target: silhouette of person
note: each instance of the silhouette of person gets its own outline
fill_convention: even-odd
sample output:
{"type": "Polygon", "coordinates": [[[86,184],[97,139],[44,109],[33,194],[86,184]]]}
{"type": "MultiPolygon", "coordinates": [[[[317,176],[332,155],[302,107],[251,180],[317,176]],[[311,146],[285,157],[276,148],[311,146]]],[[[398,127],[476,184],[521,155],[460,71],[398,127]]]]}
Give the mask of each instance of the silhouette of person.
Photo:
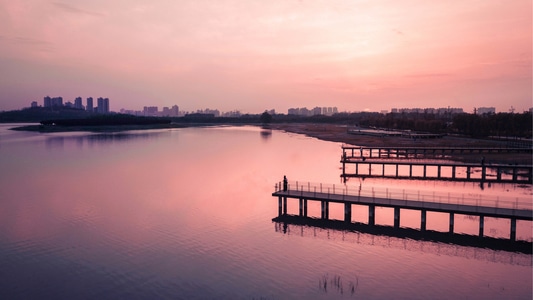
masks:
{"type": "Polygon", "coordinates": [[[288,187],[288,182],[286,177],[284,174],[283,185],[283,190],[286,191],[287,191],[288,187]]]}

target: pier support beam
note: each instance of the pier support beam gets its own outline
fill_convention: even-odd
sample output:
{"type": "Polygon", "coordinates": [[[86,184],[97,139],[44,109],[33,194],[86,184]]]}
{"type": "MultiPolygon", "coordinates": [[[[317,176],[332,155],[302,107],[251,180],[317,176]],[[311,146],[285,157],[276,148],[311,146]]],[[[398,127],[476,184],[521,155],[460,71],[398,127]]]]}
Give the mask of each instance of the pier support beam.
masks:
{"type": "Polygon", "coordinates": [[[452,179],[455,179],[456,177],[456,166],[452,166],[452,179]]]}
{"type": "Polygon", "coordinates": [[[368,225],[374,225],[375,223],[375,206],[373,205],[369,205],[369,210],[368,217],[369,217],[368,221],[368,225]]]}
{"type": "Polygon", "coordinates": [[[299,198],[299,216],[303,216],[303,203],[304,199],[303,198],[299,198]]]}
{"type": "Polygon", "coordinates": [[[426,229],[426,214],[427,214],[426,210],[422,209],[424,210],[421,210],[421,231],[425,231],[426,229]]]}
{"type": "Polygon", "coordinates": [[[482,216],[479,216],[479,236],[482,237],[483,237],[484,229],[484,216],[480,215],[482,216]]]}
{"type": "Polygon", "coordinates": [[[400,226],[400,209],[399,207],[395,207],[394,210],[394,226],[395,228],[399,228],[400,226]]]}
{"type": "Polygon", "coordinates": [[[516,239],[516,220],[515,218],[511,218],[511,226],[510,230],[511,228],[510,235],[510,240],[515,241],[516,239]]]}
{"type": "Polygon", "coordinates": [[[346,202],[345,204],[344,202],[345,210],[345,222],[351,222],[352,212],[352,207],[351,203],[346,202]]]}
{"type": "Polygon", "coordinates": [[[278,216],[281,216],[283,211],[282,210],[282,203],[283,201],[281,196],[278,197],[279,207],[278,212],[278,216]]]}
{"type": "Polygon", "coordinates": [[[321,202],[321,218],[324,219],[328,219],[329,217],[329,202],[324,200],[322,201],[321,202]]]}
{"type": "Polygon", "coordinates": [[[304,209],[304,217],[307,217],[308,213],[307,210],[308,212],[307,207],[307,201],[308,201],[307,199],[303,199],[304,209]]]}
{"type": "Polygon", "coordinates": [[[286,215],[287,213],[287,197],[283,197],[283,214],[286,215]]]}
{"type": "Polygon", "coordinates": [[[454,213],[450,213],[449,216],[449,233],[453,233],[454,231],[454,213]]]}

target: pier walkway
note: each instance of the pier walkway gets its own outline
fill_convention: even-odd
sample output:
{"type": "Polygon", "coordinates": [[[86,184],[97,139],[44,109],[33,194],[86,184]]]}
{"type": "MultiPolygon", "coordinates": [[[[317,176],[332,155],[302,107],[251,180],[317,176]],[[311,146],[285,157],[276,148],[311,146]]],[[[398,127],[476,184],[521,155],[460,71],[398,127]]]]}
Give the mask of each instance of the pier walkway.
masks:
{"type": "Polygon", "coordinates": [[[380,177],[402,179],[412,179],[435,180],[490,182],[524,183],[529,184],[533,183],[533,166],[521,164],[500,164],[486,163],[483,157],[477,163],[467,163],[434,159],[437,157],[455,153],[474,153],[478,154],[491,153],[505,153],[511,155],[515,153],[531,153],[531,149],[515,148],[427,148],[405,147],[363,147],[343,146],[341,159],[342,167],[341,177],[380,177]],[[373,170],[376,166],[379,170],[373,170]]]}
{"type": "Polygon", "coordinates": [[[375,219],[375,207],[389,207],[394,208],[394,227],[400,227],[400,209],[420,210],[421,214],[421,230],[425,231],[427,211],[449,213],[449,232],[453,233],[454,227],[454,214],[474,215],[479,217],[479,236],[483,236],[484,224],[484,217],[505,218],[510,219],[511,223],[510,234],[510,240],[516,240],[516,220],[533,221],[533,205],[530,199],[504,199],[483,197],[471,198],[471,196],[446,194],[424,193],[417,191],[394,191],[389,189],[377,191],[373,189],[369,190],[352,190],[345,186],[341,186],[317,184],[300,184],[296,182],[281,182],[275,185],[275,192],[271,195],[279,198],[279,216],[287,214],[287,204],[288,198],[299,199],[299,215],[307,217],[307,201],[321,201],[321,219],[329,219],[329,202],[344,204],[345,222],[351,222],[352,208],[353,204],[368,206],[368,225],[374,225],[375,219]]]}
{"type": "Polygon", "coordinates": [[[344,159],[367,157],[365,158],[424,158],[430,155],[468,154],[483,154],[500,153],[504,154],[521,153],[532,153],[532,148],[496,148],[478,147],[474,148],[468,147],[359,147],[347,145],[342,145],[344,159]]]}

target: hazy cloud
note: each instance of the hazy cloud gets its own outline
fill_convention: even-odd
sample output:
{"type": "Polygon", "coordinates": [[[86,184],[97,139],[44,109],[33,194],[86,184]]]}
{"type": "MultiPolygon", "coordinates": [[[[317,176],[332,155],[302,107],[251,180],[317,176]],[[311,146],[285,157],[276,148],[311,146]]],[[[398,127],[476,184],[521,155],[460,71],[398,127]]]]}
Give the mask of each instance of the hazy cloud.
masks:
{"type": "Polygon", "coordinates": [[[448,73],[420,73],[418,74],[412,74],[406,75],[403,77],[414,78],[428,78],[443,77],[447,77],[454,76],[454,74],[448,73]]]}
{"type": "Polygon", "coordinates": [[[63,3],[59,2],[55,2],[51,4],[62,10],[71,13],[87,15],[96,16],[100,16],[98,17],[104,16],[104,14],[97,12],[81,9],[68,4],[63,3]]]}
{"type": "Polygon", "coordinates": [[[8,43],[14,45],[28,46],[32,46],[39,49],[39,50],[50,51],[54,50],[52,43],[49,42],[44,40],[33,38],[18,36],[10,36],[0,35],[0,42],[4,43],[8,43]]]}

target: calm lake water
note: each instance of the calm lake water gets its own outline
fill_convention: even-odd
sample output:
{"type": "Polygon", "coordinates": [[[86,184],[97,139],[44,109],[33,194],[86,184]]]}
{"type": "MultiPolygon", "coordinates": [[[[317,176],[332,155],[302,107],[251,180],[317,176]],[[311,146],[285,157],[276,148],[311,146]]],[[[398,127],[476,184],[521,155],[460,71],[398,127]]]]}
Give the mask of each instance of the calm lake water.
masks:
{"type": "MultiPolygon", "coordinates": [[[[277,131],[266,131],[252,126],[138,131],[102,134],[86,133],[61,133],[45,134],[11,131],[6,124],[0,126],[0,299],[11,299],[532,299],[532,256],[528,254],[358,232],[272,222],[278,214],[277,198],[271,196],[275,185],[285,174],[290,180],[341,185],[340,144],[277,131]]],[[[406,181],[352,178],[345,184],[350,187],[437,191],[531,199],[531,186],[504,185],[480,186],[474,183],[406,181]]],[[[485,231],[488,236],[507,238],[510,221],[486,218],[485,231]]],[[[456,215],[455,232],[475,235],[479,231],[477,218],[456,215]]],[[[448,215],[428,213],[427,229],[447,231],[448,215]]],[[[402,211],[401,227],[418,228],[420,221],[419,212],[402,211]]],[[[532,223],[518,221],[517,239],[532,241],[532,223]]],[[[375,223],[385,225],[393,224],[392,210],[377,208],[375,223]]],[[[331,205],[329,217],[343,220],[343,206],[331,205]]],[[[365,222],[365,208],[353,212],[354,222],[365,222]]],[[[298,202],[289,200],[289,214],[298,214],[298,202]]],[[[319,204],[309,206],[309,216],[320,216],[319,204]]]]}

